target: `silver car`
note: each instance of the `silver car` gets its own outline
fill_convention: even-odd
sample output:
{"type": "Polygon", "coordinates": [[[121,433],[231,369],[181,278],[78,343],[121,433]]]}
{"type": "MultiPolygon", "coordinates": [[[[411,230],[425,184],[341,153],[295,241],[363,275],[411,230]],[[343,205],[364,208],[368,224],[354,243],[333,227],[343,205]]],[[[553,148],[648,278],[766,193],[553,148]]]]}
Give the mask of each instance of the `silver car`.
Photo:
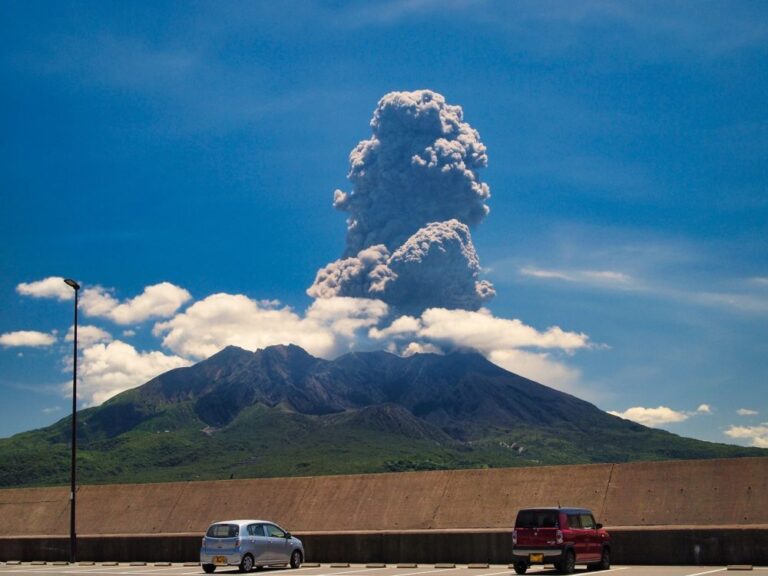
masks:
{"type": "Polygon", "coordinates": [[[255,567],[262,567],[272,565],[289,565],[293,568],[299,568],[304,558],[304,550],[302,542],[273,522],[262,520],[230,520],[210,524],[202,543],[199,560],[205,573],[213,573],[217,567],[238,566],[241,572],[249,572],[255,567]]]}

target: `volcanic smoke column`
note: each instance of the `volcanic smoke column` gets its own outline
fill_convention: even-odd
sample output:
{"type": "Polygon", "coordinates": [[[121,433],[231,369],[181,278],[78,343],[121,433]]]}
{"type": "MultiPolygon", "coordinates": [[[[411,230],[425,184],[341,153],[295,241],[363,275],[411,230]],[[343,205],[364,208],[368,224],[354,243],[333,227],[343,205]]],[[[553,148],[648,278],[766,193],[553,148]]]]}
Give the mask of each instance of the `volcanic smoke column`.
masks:
{"type": "Polygon", "coordinates": [[[428,90],[411,92],[392,92],[381,99],[371,121],[373,136],[359,143],[350,155],[351,192],[334,191],[334,207],[349,213],[345,257],[322,268],[307,293],[316,298],[339,296],[378,298],[406,313],[418,313],[430,307],[477,309],[495,293],[490,283],[478,280],[480,266],[468,227],[478,224],[488,213],[489,187],[478,178],[477,170],[487,165],[486,151],[476,130],[463,121],[462,107],[447,104],[443,96],[428,90]]]}

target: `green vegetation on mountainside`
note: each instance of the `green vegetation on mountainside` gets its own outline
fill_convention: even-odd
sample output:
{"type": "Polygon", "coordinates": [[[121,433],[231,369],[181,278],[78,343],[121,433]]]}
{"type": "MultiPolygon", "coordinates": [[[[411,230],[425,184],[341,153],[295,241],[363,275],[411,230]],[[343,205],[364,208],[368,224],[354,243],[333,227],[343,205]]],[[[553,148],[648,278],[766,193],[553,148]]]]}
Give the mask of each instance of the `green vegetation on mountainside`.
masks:
{"type": "MultiPolygon", "coordinates": [[[[398,471],[751,456],[768,456],[768,451],[699,441],[652,429],[606,414],[590,404],[508,372],[473,354],[421,355],[403,359],[386,353],[350,354],[332,362],[316,359],[297,347],[273,347],[252,354],[232,347],[193,367],[171,371],[138,388],[122,393],[100,406],[78,412],[78,477],[80,484],[175,481],[253,477],[297,476],[398,471]]],[[[0,440],[0,486],[66,485],[69,481],[71,419],[67,417],[51,426],[0,440]]]]}

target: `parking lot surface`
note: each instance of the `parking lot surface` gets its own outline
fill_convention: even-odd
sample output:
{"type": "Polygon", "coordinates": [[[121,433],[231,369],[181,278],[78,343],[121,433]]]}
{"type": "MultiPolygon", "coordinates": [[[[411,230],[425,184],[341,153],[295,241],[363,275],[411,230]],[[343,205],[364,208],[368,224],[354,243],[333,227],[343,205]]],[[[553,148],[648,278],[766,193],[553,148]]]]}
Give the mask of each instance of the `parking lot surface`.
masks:
{"type": "MultiPolygon", "coordinates": [[[[398,565],[348,565],[338,564],[308,565],[297,570],[285,569],[266,569],[260,572],[265,576],[432,576],[515,576],[514,569],[505,565],[423,565],[404,564],[398,565]]],[[[197,564],[129,563],[80,563],[72,565],[61,563],[9,563],[0,562],[0,574],[26,574],[39,576],[54,575],[129,576],[133,575],[188,576],[203,574],[202,568],[197,564]]],[[[724,566],[616,566],[599,574],[620,574],[624,576],[706,576],[712,574],[768,574],[768,567],[753,567],[751,571],[724,566]]],[[[545,575],[558,574],[553,569],[534,565],[527,574],[545,575]]],[[[238,574],[237,568],[219,569],[214,574],[238,574]]],[[[577,567],[576,573],[586,573],[586,567],[577,567]]]]}

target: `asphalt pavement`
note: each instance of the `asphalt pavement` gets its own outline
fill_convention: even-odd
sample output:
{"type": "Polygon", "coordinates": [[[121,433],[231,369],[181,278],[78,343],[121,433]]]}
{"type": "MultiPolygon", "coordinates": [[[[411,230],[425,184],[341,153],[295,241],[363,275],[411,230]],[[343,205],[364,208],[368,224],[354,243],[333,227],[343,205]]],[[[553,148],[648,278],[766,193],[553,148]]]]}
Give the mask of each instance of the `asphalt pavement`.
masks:
{"type": "MultiPolygon", "coordinates": [[[[266,569],[259,572],[263,576],[432,576],[515,576],[514,569],[505,565],[415,565],[411,564],[369,565],[335,563],[318,565],[309,564],[299,569],[266,569]]],[[[79,563],[71,565],[63,562],[33,563],[0,562],[0,574],[29,575],[39,576],[52,575],[129,576],[137,575],[176,576],[188,576],[204,574],[200,566],[192,563],[182,564],[150,563],[79,563]]],[[[768,575],[768,567],[726,566],[616,566],[600,574],[619,574],[623,576],[704,576],[718,574],[736,575],[743,574],[768,575]]],[[[527,573],[544,576],[558,574],[553,569],[535,565],[527,573]]],[[[224,569],[218,568],[214,574],[239,574],[238,570],[233,568],[224,569]]],[[[577,567],[576,573],[586,573],[586,567],[577,567]]]]}

